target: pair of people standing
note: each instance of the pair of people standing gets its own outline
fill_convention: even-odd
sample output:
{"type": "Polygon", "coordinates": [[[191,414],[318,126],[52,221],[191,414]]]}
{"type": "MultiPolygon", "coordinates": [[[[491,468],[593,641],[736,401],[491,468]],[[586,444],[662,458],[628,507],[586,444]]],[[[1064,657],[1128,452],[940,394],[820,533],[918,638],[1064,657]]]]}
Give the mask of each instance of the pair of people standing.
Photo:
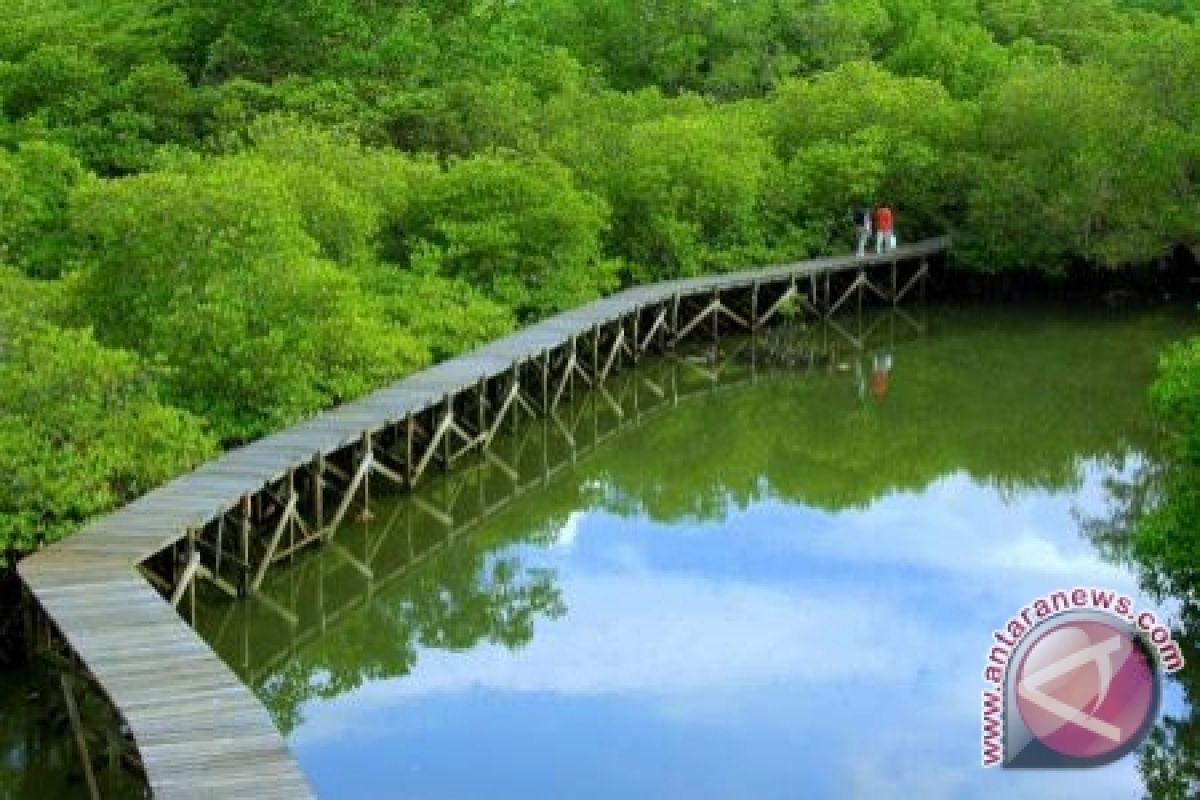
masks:
{"type": "Polygon", "coordinates": [[[873,212],[865,208],[856,209],[854,213],[855,223],[858,236],[856,252],[858,256],[864,256],[873,232],[875,239],[875,253],[882,253],[896,248],[896,238],[894,230],[894,214],[891,208],[885,204],[876,208],[873,212]]]}

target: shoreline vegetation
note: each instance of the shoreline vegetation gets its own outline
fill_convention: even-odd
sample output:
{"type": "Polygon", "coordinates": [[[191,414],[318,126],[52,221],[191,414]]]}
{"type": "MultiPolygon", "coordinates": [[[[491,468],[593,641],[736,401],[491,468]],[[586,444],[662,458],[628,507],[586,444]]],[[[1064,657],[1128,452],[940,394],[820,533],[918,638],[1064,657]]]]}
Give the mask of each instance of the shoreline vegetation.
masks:
{"type": "Polygon", "coordinates": [[[0,487],[0,549],[26,552],[70,534],[83,522],[206,460],[226,445],[247,441],[545,316],[625,285],[847,251],[853,234],[851,208],[887,202],[905,242],[948,232],[956,238],[953,284],[969,294],[1028,296],[1032,274],[1055,292],[1101,285],[1110,304],[1127,301],[1126,285],[1161,298],[1164,266],[1191,273],[1200,236],[1200,25],[1192,2],[1091,0],[1069,6],[1040,0],[841,0],[798,4],[559,0],[504,6],[484,2],[387,4],[293,0],[248,8],[211,0],[15,1],[0,39],[0,459],[11,467],[0,487]]]}

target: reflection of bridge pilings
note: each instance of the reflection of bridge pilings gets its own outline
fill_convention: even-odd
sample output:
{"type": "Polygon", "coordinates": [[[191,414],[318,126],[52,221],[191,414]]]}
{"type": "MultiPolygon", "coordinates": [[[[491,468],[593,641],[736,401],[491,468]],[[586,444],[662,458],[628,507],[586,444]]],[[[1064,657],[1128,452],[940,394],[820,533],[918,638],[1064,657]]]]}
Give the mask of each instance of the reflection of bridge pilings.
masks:
{"type": "Polygon", "coordinates": [[[596,449],[685,402],[757,381],[774,367],[770,354],[781,340],[835,356],[839,351],[891,345],[921,333],[925,325],[912,315],[889,311],[862,320],[861,334],[850,334],[851,320],[816,320],[804,325],[728,340],[725,347],[694,346],[643,362],[551,411],[547,417],[517,421],[487,449],[410,493],[391,492],[376,498],[377,517],[359,522],[321,551],[296,560],[292,568],[273,575],[254,595],[250,605],[233,602],[207,604],[208,613],[192,622],[251,686],[261,686],[296,653],[391,586],[455,544],[528,493],[539,491],[596,449]],[[252,626],[235,622],[240,615],[273,616],[278,624],[252,626]]]}
{"type": "Polygon", "coordinates": [[[779,366],[794,369],[838,365],[842,357],[873,350],[892,350],[902,341],[924,335],[927,330],[926,314],[923,307],[911,313],[898,308],[868,309],[856,314],[781,325],[758,334],[753,352],[756,364],[760,366],[779,366]]]}
{"type": "Polygon", "coordinates": [[[181,609],[195,620],[197,583],[203,581],[234,598],[259,593],[273,565],[291,561],[304,547],[336,544],[344,521],[371,516],[371,489],[392,486],[412,491],[435,473],[487,455],[500,434],[537,418],[558,425],[580,390],[591,389],[605,403],[617,387],[610,380],[649,352],[669,352],[696,339],[760,331],[790,311],[828,319],[857,299],[856,308],[875,301],[895,306],[925,285],[929,259],[947,255],[951,242],[941,237],[865,257],[843,256],[631,288],[546,319],[480,348],[417,373],[361,399],[234,450],[108,514],[89,522],[76,534],[20,561],[17,572],[56,630],[63,635],[134,733],[151,787],[160,792],[177,785],[259,787],[262,777],[257,771],[241,772],[237,749],[252,746],[272,769],[273,790],[309,797],[311,790],[260,708],[170,609],[181,609]],[[222,704],[189,705],[190,696],[207,694],[222,685],[222,704]],[[181,653],[191,660],[189,670],[176,669],[181,653]],[[133,664],[125,657],[132,648],[145,656],[133,664]],[[146,583],[157,586],[169,609],[146,583]],[[190,748],[188,759],[172,755],[190,748]]]}
{"type": "Polygon", "coordinates": [[[58,760],[58,767],[70,771],[81,783],[80,791],[91,797],[138,794],[144,786],[143,767],[135,742],[120,717],[102,695],[92,689],[96,682],[89,669],[69,647],[52,620],[35,603],[25,602],[24,609],[25,650],[28,655],[31,679],[39,700],[29,711],[32,719],[25,724],[26,757],[46,763],[58,760]],[[64,747],[65,737],[69,737],[70,747],[64,747]]]}
{"type": "MultiPolygon", "coordinates": [[[[900,279],[900,262],[875,265],[887,269],[891,283],[884,288],[863,269],[819,271],[776,279],[746,280],[623,307],[581,326],[567,314],[424,373],[412,389],[401,384],[329,413],[331,428],[343,429],[348,423],[363,432],[345,446],[298,464],[188,534],[142,565],[143,571],[177,607],[186,598],[195,606],[194,582],[201,577],[232,597],[258,592],[269,569],[314,543],[332,543],[346,518],[370,515],[372,482],[412,490],[437,469],[448,471],[466,458],[489,453],[498,434],[542,417],[557,426],[563,407],[586,390],[611,407],[616,376],[650,352],[670,353],[706,338],[715,343],[730,335],[764,333],[781,320],[800,320],[826,337],[826,348],[848,345],[861,349],[887,320],[893,329],[898,320],[919,330],[923,325],[898,305],[908,294],[922,293],[928,268],[924,258],[905,282],[900,279]],[[411,401],[411,409],[387,424],[378,423],[383,409],[402,408],[411,401]],[[433,390],[442,401],[419,401],[433,390]],[[849,317],[834,313],[849,308],[857,312],[849,317]]],[[[238,466],[213,465],[214,481],[240,481],[238,466]]],[[[295,450],[288,433],[281,436],[280,446],[295,450]]],[[[298,440],[321,432],[295,429],[298,440]]]]}

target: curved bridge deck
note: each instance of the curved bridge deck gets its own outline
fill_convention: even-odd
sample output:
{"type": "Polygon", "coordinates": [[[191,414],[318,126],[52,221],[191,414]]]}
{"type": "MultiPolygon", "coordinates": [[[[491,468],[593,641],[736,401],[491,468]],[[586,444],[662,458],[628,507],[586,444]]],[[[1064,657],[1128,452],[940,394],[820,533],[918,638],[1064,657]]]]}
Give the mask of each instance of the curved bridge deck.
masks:
{"type": "Polygon", "coordinates": [[[232,594],[254,594],[266,570],[302,547],[332,539],[355,501],[368,505],[371,475],[403,487],[413,487],[434,464],[446,468],[466,454],[484,452],[503,423],[518,424],[519,415],[551,415],[577,382],[600,390],[607,375],[625,362],[699,332],[757,330],[791,304],[825,317],[869,293],[894,306],[924,281],[928,258],[948,252],[950,240],[938,237],[879,255],[839,257],[632,288],[549,319],[234,451],[85,526],[79,533],[20,562],[19,573],[47,618],[129,727],[155,797],[305,797],[313,794],[264,707],[191,628],[176,609],[197,580],[204,579],[232,594]],[[902,282],[901,267],[920,265],[902,282]]]}

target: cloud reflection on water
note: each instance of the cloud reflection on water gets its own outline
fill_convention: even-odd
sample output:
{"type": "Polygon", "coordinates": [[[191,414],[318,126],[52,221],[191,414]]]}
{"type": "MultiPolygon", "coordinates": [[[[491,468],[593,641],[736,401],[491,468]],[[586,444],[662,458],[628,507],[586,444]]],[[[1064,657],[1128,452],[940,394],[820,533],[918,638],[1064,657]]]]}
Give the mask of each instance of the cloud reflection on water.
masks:
{"type": "Polygon", "coordinates": [[[582,797],[910,797],[1131,797],[1141,789],[1132,760],[1087,772],[1027,773],[985,771],[978,767],[980,671],[992,629],[1036,595],[1072,585],[1102,585],[1138,596],[1129,574],[1102,561],[1077,532],[1071,510],[1103,511],[1103,481],[1113,467],[1084,461],[1075,493],[1003,492],[956,473],[920,491],[890,494],[864,510],[827,513],[771,500],[733,511],[721,522],[659,525],[645,519],[584,510],[571,514],[554,548],[511,547],[529,565],[554,567],[569,613],[559,620],[540,620],[533,641],[515,653],[491,644],[460,653],[425,649],[410,676],[369,683],[336,699],[309,703],[292,740],[323,796],[387,796],[400,785],[419,797],[556,797],[564,784],[537,780],[545,769],[573,777],[582,797]],[[454,754],[475,757],[490,752],[497,768],[455,769],[454,754]],[[629,760],[650,759],[654,764],[618,768],[597,749],[598,743],[629,760]],[[306,756],[330,747],[340,755],[306,756]]]}

